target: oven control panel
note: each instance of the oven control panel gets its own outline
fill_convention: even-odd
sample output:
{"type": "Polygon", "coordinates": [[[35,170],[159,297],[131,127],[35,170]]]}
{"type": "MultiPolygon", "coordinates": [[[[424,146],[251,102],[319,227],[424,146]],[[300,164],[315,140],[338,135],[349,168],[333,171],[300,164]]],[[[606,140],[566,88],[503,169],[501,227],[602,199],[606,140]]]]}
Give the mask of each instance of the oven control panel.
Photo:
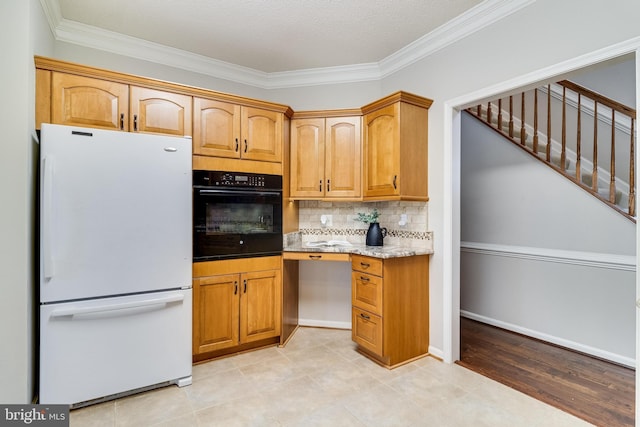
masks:
{"type": "Polygon", "coordinates": [[[282,176],[276,175],[218,171],[205,171],[195,170],[193,173],[193,185],[200,186],[206,186],[228,188],[250,188],[263,189],[282,190],[282,176]]]}

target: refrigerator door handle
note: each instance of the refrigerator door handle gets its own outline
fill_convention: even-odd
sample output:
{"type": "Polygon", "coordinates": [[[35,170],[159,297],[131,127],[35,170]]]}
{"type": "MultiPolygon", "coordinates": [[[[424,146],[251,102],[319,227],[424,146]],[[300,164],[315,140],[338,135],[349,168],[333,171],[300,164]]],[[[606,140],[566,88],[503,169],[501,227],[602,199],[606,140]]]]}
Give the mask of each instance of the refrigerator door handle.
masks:
{"type": "Polygon", "coordinates": [[[41,242],[43,258],[43,275],[45,280],[52,280],[54,273],[54,268],[51,237],[51,225],[53,210],[53,177],[54,173],[53,164],[53,159],[51,156],[43,158],[42,171],[43,180],[42,187],[43,194],[42,201],[42,228],[41,232],[42,238],[41,242]]]}
{"type": "Polygon", "coordinates": [[[126,310],[142,308],[146,308],[157,305],[164,305],[175,302],[179,302],[184,300],[184,295],[180,293],[178,293],[156,298],[151,298],[146,300],[120,303],[108,304],[90,307],[85,307],[81,306],[55,309],[50,316],[51,318],[60,317],[94,314],[122,310],[126,310]]]}

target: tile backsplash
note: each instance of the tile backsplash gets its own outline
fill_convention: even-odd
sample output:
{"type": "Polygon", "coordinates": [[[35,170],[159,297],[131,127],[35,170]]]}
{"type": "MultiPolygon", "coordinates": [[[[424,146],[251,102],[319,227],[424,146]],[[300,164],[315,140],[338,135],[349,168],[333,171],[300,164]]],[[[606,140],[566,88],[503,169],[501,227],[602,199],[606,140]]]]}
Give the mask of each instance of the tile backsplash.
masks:
{"type": "Polygon", "coordinates": [[[358,213],[369,213],[376,209],[379,213],[378,221],[381,227],[387,228],[387,235],[384,239],[384,245],[398,245],[416,247],[432,246],[432,232],[428,231],[428,202],[401,202],[397,201],[381,202],[343,202],[299,201],[299,226],[302,243],[318,240],[345,240],[355,244],[364,244],[368,224],[356,220],[358,213]],[[322,215],[332,215],[332,225],[322,224],[321,219],[322,215]],[[406,224],[400,224],[402,214],[406,215],[406,224]]]}

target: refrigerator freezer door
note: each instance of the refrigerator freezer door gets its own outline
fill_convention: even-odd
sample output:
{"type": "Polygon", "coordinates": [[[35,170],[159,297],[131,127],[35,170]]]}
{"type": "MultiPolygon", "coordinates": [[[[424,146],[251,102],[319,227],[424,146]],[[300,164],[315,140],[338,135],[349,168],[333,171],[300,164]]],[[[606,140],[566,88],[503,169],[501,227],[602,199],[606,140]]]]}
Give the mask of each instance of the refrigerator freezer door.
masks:
{"type": "Polygon", "coordinates": [[[191,289],[181,290],[49,305],[41,305],[40,402],[44,404],[75,404],[166,382],[190,377],[192,372],[191,357],[191,289]]]}
{"type": "Polygon", "coordinates": [[[41,143],[41,303],[120,295],[190,286],[192,253],[191,236],[191,139],[110,131],[43,124],[41,143]]]}

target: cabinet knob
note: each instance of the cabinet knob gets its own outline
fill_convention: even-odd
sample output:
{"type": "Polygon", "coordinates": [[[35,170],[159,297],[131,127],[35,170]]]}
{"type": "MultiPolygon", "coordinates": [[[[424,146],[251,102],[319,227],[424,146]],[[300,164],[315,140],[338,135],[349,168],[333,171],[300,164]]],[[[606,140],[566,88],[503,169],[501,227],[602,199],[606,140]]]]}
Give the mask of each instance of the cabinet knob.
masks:
{"type": "Polygon", "coordinates": [[[237,295],[238,291],[238,282],[236,281],[234,282],[235,286],[234,291],[234,295],[237,295]]]}
{"type": "Polygon", "coordinates": [[[243,291],[246,295],[247,289],[247,281],[245,278],[244,283],[244,291],[243,291]]]}
{"type": "Polygon", "coordinates": [[[138,129],[138,123],[137,125],[138,120],[138,116],[136,115],[134,115],[134,131],[137,131],[138,129]]]}
{"type": "Polygon", "coordinates": [[[120,129],[123,130],[124,130],[124,113],[121,113],[120,118],[120,129]]]}
{"type": "Polygon", "coordinates": [[[328,178],[327,183],[327,192],[330,192],[330,181],[328,178]]]}
{"type": "Polygon", "coordinates": [[[397,189],[397,175],[394,175],[393,181],[393,185],[394,189],[397,189]]]}
{"type": "Polygon", "coordinates": [[[239,148],[239,139],[237,138],[235,138],[235,151],[238,152],[239,148]]]}
{"type": "Polygon", "coordinates": [[[246,138],[244,141],[245,149],[244,147],[244,152],[247,153],[248,146],[248,142],[246,138]]]}

